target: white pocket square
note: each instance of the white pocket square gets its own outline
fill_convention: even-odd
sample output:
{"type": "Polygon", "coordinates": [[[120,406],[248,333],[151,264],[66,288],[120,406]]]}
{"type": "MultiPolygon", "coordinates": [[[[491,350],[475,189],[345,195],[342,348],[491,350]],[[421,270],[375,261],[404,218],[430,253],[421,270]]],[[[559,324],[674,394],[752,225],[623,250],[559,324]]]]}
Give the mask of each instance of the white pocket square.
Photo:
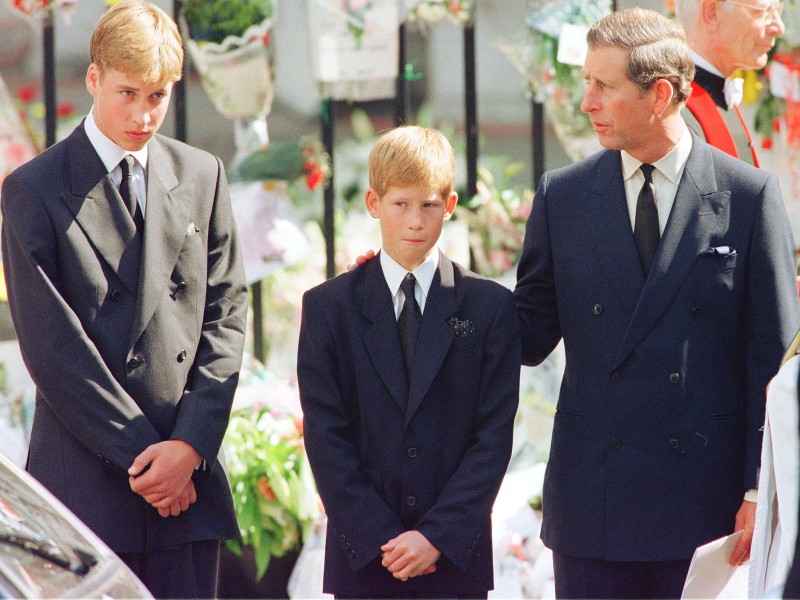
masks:
{"type": "Polygon", "coordinates": [[[187,237],[195,235],[199,233],[200,231],[193,222],[189,222],[191,223],[187,226],[186,235],[187,237]]]}
{"type": "Polygon", "coordinates": [[[728,246],[720,246],[716,247],[710,247],[703,250],[700,254],[703,255],[713,255],[725,257],[731,257],[736,256],[737,253],[735,249],[728,246]]]}

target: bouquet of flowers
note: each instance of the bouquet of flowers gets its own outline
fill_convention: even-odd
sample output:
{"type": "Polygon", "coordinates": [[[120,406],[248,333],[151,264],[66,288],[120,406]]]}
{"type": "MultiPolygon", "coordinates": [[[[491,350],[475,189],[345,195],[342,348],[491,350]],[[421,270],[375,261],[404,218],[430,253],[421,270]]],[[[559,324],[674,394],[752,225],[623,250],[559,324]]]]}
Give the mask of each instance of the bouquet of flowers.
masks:
{"type": "Polygon", "coordinates": [[[422,0],[415,3],[409,11],[407,17],[408,22],[414,23],[424,26],[432,24],[442,20],[448,20],[458,25],[464,26],[470,23],[473,17],[475,8],[476,0],[422,0]]]}
{"type": "Polygon", "coordinates": [[[531,210],[533,201],[533,191],[514,183],[512,179],[524,169],[524,164],[520,162],[505,163],[503,157],[495,157],[496,166],[492,169],[481,165],[478,169],[478,193],[461,205],[456,206],[456,219],[464,219],[468,223],[470,248],[477,272],[490,277],[498,277],[507,273],[517,264],[522,247],[526,222],[531,210]]]}
{"type": "Polygon", "coordinates": [[[232,180],[249,181],[282,180],[290,182],[299,178],[304,178],[308,189],[312,190],[326,183],[331,176],[330,159],[319,140],[311,136],[304,136],[296,141],[274,141],[262,149],[254,152],[233,168],[229,174],[232,180]]]}
{"type": "Polygon", "coordinates": [[[264,575],[272,556],[279,557],[299,547],[320,513],[318,496],[304,450],[302,418],[296,389],[272,376],[260,365],[254,364],[244,376],[234,406],[239,406],[233,413],[223,443],[228,463],[228,470],[241,536],[240,540],[227,542],[229,550],[240,555],[240,544],[250,545],[254,550],[258,580],[264,575]]]}

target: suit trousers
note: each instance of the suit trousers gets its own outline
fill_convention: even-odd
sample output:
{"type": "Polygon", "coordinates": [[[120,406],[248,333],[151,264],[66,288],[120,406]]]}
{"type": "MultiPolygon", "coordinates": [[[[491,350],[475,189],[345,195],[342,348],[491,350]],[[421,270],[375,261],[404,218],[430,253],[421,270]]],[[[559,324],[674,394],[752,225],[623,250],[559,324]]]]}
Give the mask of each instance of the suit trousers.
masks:
{"type": "Polygon", "coordinates": [[[216,540],[207,540],[161,548],[152,551],[139,553],[118,553],[118,555],[139,578],[157,599],[197,598],[195,599],[216,598],[218,577],[220,543],[216,540]]]}
{"type": "Polygon", "coordinates": [[[627,562],[575,557],[553,551],[553,560],[556,598],[636,599],[655,598],[663,599],[680,598],[691,560],[673,561],[627,562]]]}

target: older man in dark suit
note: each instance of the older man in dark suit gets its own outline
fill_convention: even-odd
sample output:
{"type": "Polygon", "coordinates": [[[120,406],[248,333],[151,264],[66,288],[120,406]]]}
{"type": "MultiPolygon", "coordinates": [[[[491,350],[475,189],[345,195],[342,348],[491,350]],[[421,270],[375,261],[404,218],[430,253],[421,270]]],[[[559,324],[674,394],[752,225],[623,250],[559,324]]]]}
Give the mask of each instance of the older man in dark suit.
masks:
{"type": "Polygon", "coordinates": [[[218,453],[226,427],[241,362],[247,297],[242,264],[222,164],[209,154],[155,134],[165,116],[172,85],[180,76],[183,55],[180,37],[172,20],[157,7],[134,0],[124,0],[101,18],[93,35],[86,84],[94,102],[90,115],[69,137],[6,177],[2,192],[2,248],[10,306],[22,353],[37,390],[27,469],[116,550],[157,597],[214,597],[219,540],[239,535],[230,490],[218,453]]]}
{"type": "Polygon", "coordinates": [[[582,109],[588,113],[605,150],[577,164],[543,175],[529,220],[515,294],[523,331],[523,362],[538,365],[564,337],[567,367],[560,393],[544,487],[543,541],[554,553],[556,592],[559,597],[610,598],[679,597],[694,548],[740,528],[746,530],[730,559],[737,564],[747,558],[756,508],[744,495],[756,486],[767,385],[800,322],[795,273],[794,243],[776,179],[712,147],[689,132],[679,112],[689,94],[694,65],[682,31],[673,22],[651,11],[632,9],[610,15],[593,26],[588,35],[589,48],[584,69],[587,87],[582,109]]]}

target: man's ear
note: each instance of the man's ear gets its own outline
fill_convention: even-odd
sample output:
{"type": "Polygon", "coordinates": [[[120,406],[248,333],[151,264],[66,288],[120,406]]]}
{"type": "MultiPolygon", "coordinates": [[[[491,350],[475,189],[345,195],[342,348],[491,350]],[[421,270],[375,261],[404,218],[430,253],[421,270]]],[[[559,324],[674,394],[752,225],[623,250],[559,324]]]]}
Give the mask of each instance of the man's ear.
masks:
{"type": "Polygon", "coordinates": [[[703,21],[711,25],[718,25],[720,21],[720,12],[721,8],[719,5],[719,0],[700,0],[699,18],[703,21]]]}
{"type": "Polygon", "coordinates": [[[380,218],[380,197],[374,189],[370,187],[367,190],[365,194],[365,206],[370,216],[377,219],[380,218]]]}
{"type": "Polygon", "coordinates": [[[451,190],[451,192],[445,201],[445,208],[444,221],[449,220],[452,216],[454,212],[455,208],[457,204],[458,196],[457,192],[451,190]]]}
{"type": "Polygon", "coordinates": [[[100,69],[95,63],[91,63],[88,68],[85,80],[86,88],[90,95],[94,96],[98,87],[100,83],[100,69]]]}
{"type": "Polygon", "coordinates": [[[652,85],[655,92],[654,109],[654,115],[661,115],[670,105],[674,104],[674,96],[675,92],[672,83],[665,79],[659,79],[652,85]]]}

